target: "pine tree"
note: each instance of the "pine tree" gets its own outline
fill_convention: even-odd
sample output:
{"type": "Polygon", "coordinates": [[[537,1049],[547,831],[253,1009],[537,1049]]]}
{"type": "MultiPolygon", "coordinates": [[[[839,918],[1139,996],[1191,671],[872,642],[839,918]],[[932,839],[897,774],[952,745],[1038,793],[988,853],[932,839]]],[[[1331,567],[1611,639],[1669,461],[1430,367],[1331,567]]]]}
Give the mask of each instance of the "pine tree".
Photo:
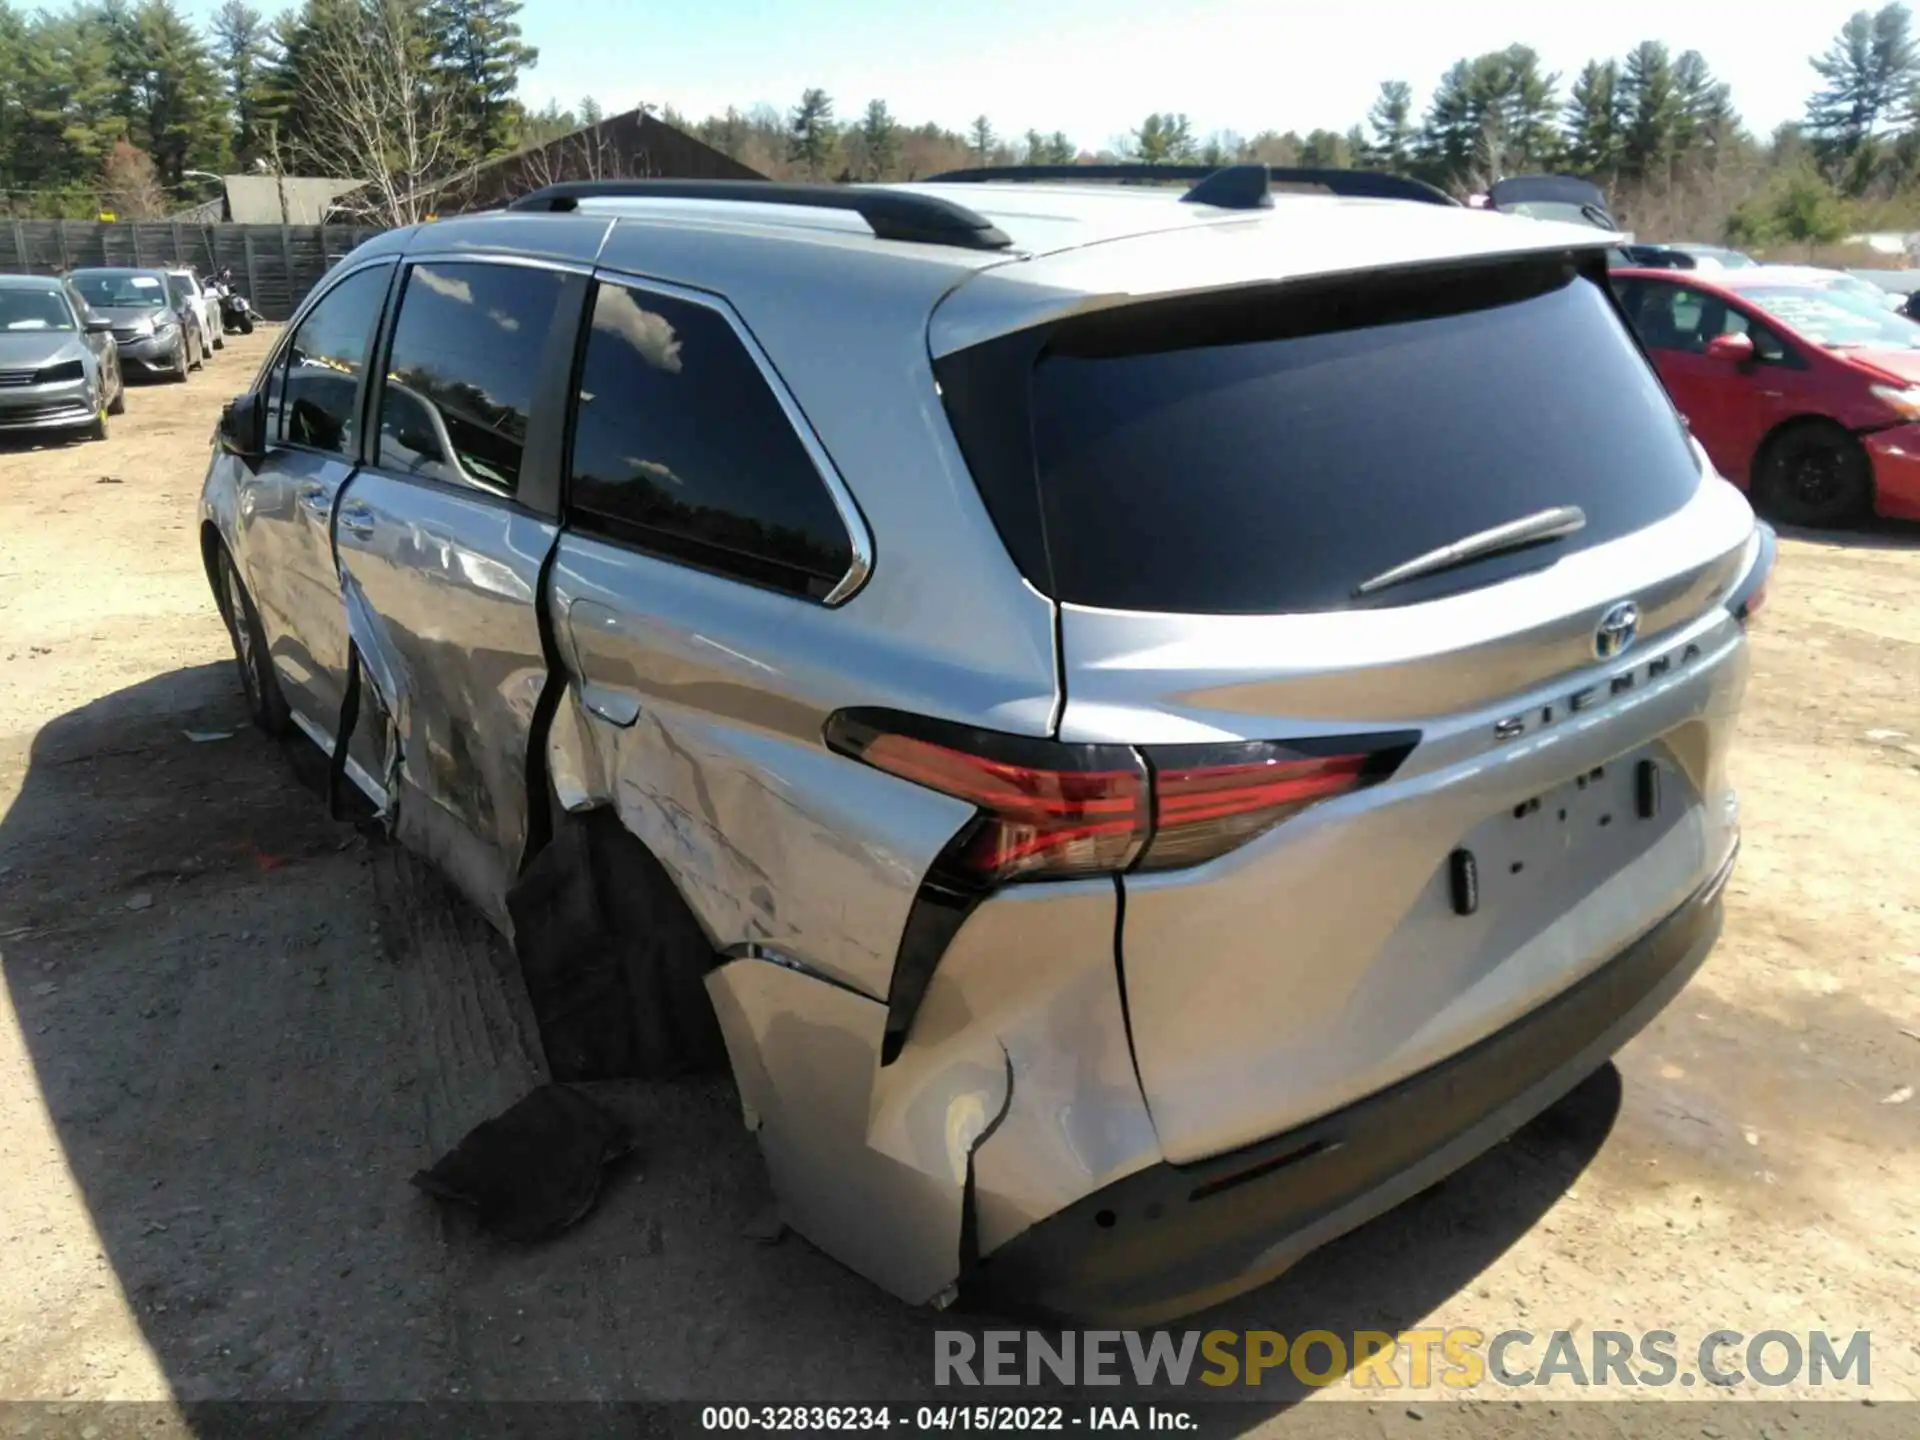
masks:
{"type": "Polygon", "coordinates": [[[27,27],[19,82],[24,111],[20,143],[12,155],[21,188],[70,191],[69,197],[37,208],[37,213],[90,213],[101,167],[113,144],[126,134],[126,121],[116,106],[121,89],[115,74],[113,36],[99,13],[77,9],[61,14],[40,13],[27,27]]]}
{"type": "Polygon", "coordinates": [[[306,0],[302,9],[283,12],[270,23],[265,57],[255,80],[255,153],[281,171],[287,171],[292,150],[308,137],[324,130],[327,118],[315,113],[307,82],[318,57],[358,35],[363,19],[357,0],[306,0]]]}
{"type": "Polygon", "coordinates": [[[864,178],[875,181],[892,177],[898,164],[900,148],[899,129],[885,101],[876,99],[869,102],[858,127],[858,132],[864,154],[864,178]]]}
{"type": "Polygon", "coordinates": [[[1920,79],[1920,51],[1912,34],[1911,15],[1904,4],[1890,3],[1873,13],[1858,11],[1847,22],[1826,53],[1810,62],[1824,83],[1807,105],[1807,129],[1813,137],[1817,157],[1850,194],[1864,191],[1881,165],[1885,136],[1896,127],[1912,122],[1914,90],[1920,79]]]}
{"type": "Polygon", "coordinates": [[[1565,152],[1568,164],[1606,185],[1618,174],[1624,157],[1628,117],[1619,64],[1611,59],[1604,61],[1589,61],[1575,80],[1565,114],[1565,152]]]}
{"type": "Polygon", "coordinates": [[[1622,72],[1620,88],[1627,115],[1621,166],[1623,174],[1636,179],[1667,178],[1680,116],[1680,102],[1673,67],[1666,45],[1656,41],[1645,41],[1629,52],[1622,72]]]}
{"type": "Polygon", "coordinates": [[[214,60],[224,79],[227,103],[232,117],[232,150],[241,161],[254,159],[259,143],[259,82],[266,63],[269,39],[265,21],[259,11],[240,0],[226,0],[211,21],[214,60]]]}
{"type": "Polygon", "coordinates": [[[1674,63],[1676,114],[1673,142],[1677,157],[1712,168],[1723,150],[1737,138],[1740,120],[1732,105],[1729,85],[1715,79],[1704,57],[1698,51],[1684,51],[1674,63]]]}
{"type": "Polygon", "coordinates": [[[29,28],[25,17],[4,0],[0,0],[0,187],[10,191],[19,184],[19,147],[25,144],[29,122],[25,81],[26,49],[29,43],[29,28]]]}
{"type": "Polygon", "coordinates": [[[1047,153],[1045,163],[1057,165],[1066,165],[1075,163],[1078,158],[1078,151],[1064,132],[1057,130],[1047,137],[1047,153]]]}
{"type": "Polygon", "coordinates": [[[1559,135],[1555,123],[1559,109],[1556,93],[1558,76],[1541,72],[1537,53],[1527,46],[1518,45],[1455,63],[1443,77],[1430,104],[1418,145],[1420,166],[1435,182],[1458,189],[1480,190],[1508,174],[1551,168],[1557,158],[1559,135]]]}
{"type": "Polygon", "coordinates": [[[534,67],[539,51],[523,42],[516,18],[522,8],[520,0],[430,0],[422,27],[430,39],[435,67],[453,103],[456,145],[472,160],[483,159],[512,149],[518,116],[517,90],[520,71],[534,67]]]}
{"type": "Polygon", "coordinates": [[[221,170],[230,158],[228,122],[219,73],[198,34],[169,0],[146,0],[130,17],[134,47],[118,61],[125,89],[120,101],[128,112],[130,139],[151,157],[162,187],[177,189],[186,169],[221,170]]]}
{"type": "Polygon", "coordinates": [[[788,159],[802,167],[807,179],[818,182],[826,172],[833,158],[837,137],[832,123],[833,107],[831,99],[823,89],[812,87],[804,91],[799,104],[789,116],[788,131],[788,159]]]}
{"type": "Polygon", "coordinates": [[[1367,125],[1370,133],[1364,146],[1357,153],[1362,164],[1368,167],[1397,172],[1407,170],[1413,161],[1418,132],[1413,119],[1413,99],[1410,85],[1403,81],[1382,82],[1378,96],[1368,114],[1367,125]]]}
{"type": "Polygon", "coordinates": [[[988,117],[983,114],[975,118],[970,127],[970,144],[975,164],[982,167],[986,166],[991,158],[996,138],[988,117]]]}

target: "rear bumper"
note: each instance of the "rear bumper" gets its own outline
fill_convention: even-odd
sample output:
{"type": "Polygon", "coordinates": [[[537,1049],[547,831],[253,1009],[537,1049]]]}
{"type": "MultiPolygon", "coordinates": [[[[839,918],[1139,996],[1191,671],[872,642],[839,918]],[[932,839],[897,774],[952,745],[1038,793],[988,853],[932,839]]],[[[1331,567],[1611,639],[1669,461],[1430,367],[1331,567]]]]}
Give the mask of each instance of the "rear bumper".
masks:
{"type": "Polygon", "coordinates": [[[1875,488],[1875,512],[1884,517],[1920,521],[1920,425],[1903,425],[1861,437],[1873,465],[1875,488]]]}
{"type": "Polygon", "coordinates": [[[1722,925],[1721,893],[1735,863],[1731,852],[1718,871],[1673,913],[1604,966],[1502,1030],[1435,1066],[1313,1122],[1221,1156],[1181,1166],[1163,1162],[1096,1191],[1022,1234],[986,1258],[964,1284],[968,1299],[996,1308],[1131,1325],[1156,1324],[1243,1292],[1278,1275],[1303,1255],[1419,1192],[1505,1138],[1592,1073],[1672,999],[1710,952],[1722,925]]]}

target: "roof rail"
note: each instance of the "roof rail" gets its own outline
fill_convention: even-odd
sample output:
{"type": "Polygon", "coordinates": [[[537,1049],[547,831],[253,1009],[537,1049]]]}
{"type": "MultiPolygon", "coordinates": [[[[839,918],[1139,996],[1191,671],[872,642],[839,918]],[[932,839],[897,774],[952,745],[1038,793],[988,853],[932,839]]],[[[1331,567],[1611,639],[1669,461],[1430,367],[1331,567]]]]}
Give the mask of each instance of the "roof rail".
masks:
{"type": "Polygon", "coordinates": [[[1269,167],[1257,164],[1212,165],[1177,163],[1122,163],[977,167],[938,174],[921,183],[975,183],[1001,181],[1082,180],[1189,180],[1197,182],[1181,199],[1226,208],[1262,208],[1271,203],[1269,192],[1257,183],[1263,171],[1268,184],[1316,185],[1342,197],[1396,199],[1451,206],[1459,203],[1428,183],[1389,172],[1331,168],[1269,167]]]}
{"type": "Polygon", "coordinates": [[[866,220],[877,238],[986,250],[1008,249],[1011,239],[984,217],[954,202],[938,197],[879,188],[745,180],[640,179],[571,181],[544,186],[508,203],[508,210],[548,212],[576,210],[582,200],[619,198],[700,200],[853,211],[866,220]]]}

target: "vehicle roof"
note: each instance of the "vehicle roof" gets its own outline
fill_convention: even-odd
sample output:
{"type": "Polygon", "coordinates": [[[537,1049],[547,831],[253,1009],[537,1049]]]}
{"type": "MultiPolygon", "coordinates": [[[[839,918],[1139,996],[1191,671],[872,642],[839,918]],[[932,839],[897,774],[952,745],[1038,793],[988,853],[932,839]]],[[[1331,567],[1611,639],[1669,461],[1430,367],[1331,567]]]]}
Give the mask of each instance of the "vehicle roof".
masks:
{"type": "Polygon", "coordinates": [[[163,267],[153,266],[77,266],[68,272],[68,277],[84,274],[116,274],[157,276],[166,273],[163,267]]]}
{"type": "Polygon", "coordinates": [[[0,288],[15,289],[56,289],[63,286],[62,277],[18,274],[0,274],[0,288]]]}
{"type": "Polygon", "coordinates": [[[936,356],[1075,312],[1143,299],[1311,276],[1506,254],[1603,249],[1621,238],[1592,226],[1532,219],[1455,206],[1276,190],[1271,209],[1242,210],[1184,203],[1180,187],[1038,183],[914,184],[881,188],[947,199],[984,217],[1011,239],[1005,249],[976,249],[878,238],[856,212],[727,200],[589,197],[568,213],[492,212],[450,218],[373,238],[355,254],[465,250],[553,254],[725,294],[749,305],[762,290],[791,286],[793,274],[831,272],[839,284],[870,276],[875,292],[934,316],[936,356]]]}

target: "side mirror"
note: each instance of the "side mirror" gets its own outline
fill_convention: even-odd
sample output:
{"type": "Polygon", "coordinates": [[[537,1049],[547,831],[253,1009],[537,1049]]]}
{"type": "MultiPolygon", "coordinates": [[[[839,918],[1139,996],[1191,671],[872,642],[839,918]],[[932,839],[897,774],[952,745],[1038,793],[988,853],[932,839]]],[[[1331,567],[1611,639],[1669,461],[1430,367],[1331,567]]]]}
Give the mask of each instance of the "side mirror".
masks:
{"type": "Polygon", "coordinates": [[[86,332],[91,334],[110,333],[114,326],[110,319],[94,314],[88,316],[83,324],[86,332]]]}
{"type": "Polygon", "coordinates": [[[222,447],[244,461],[256,461],[264,457],[266,449],[266,410],[261,397],[255,393],[250,392],[239,396],[226,404],[222,412],[217,431],[222,447]]]}
{"type": "Polygon", "coordinates": [[[1716,336],[1707,342],[1704,353],[1708,358],[1740,366],[1751,364],[1757,358],[1754,343],[1749,335],[1742,333],[1730,333],[1716,336]]]}

